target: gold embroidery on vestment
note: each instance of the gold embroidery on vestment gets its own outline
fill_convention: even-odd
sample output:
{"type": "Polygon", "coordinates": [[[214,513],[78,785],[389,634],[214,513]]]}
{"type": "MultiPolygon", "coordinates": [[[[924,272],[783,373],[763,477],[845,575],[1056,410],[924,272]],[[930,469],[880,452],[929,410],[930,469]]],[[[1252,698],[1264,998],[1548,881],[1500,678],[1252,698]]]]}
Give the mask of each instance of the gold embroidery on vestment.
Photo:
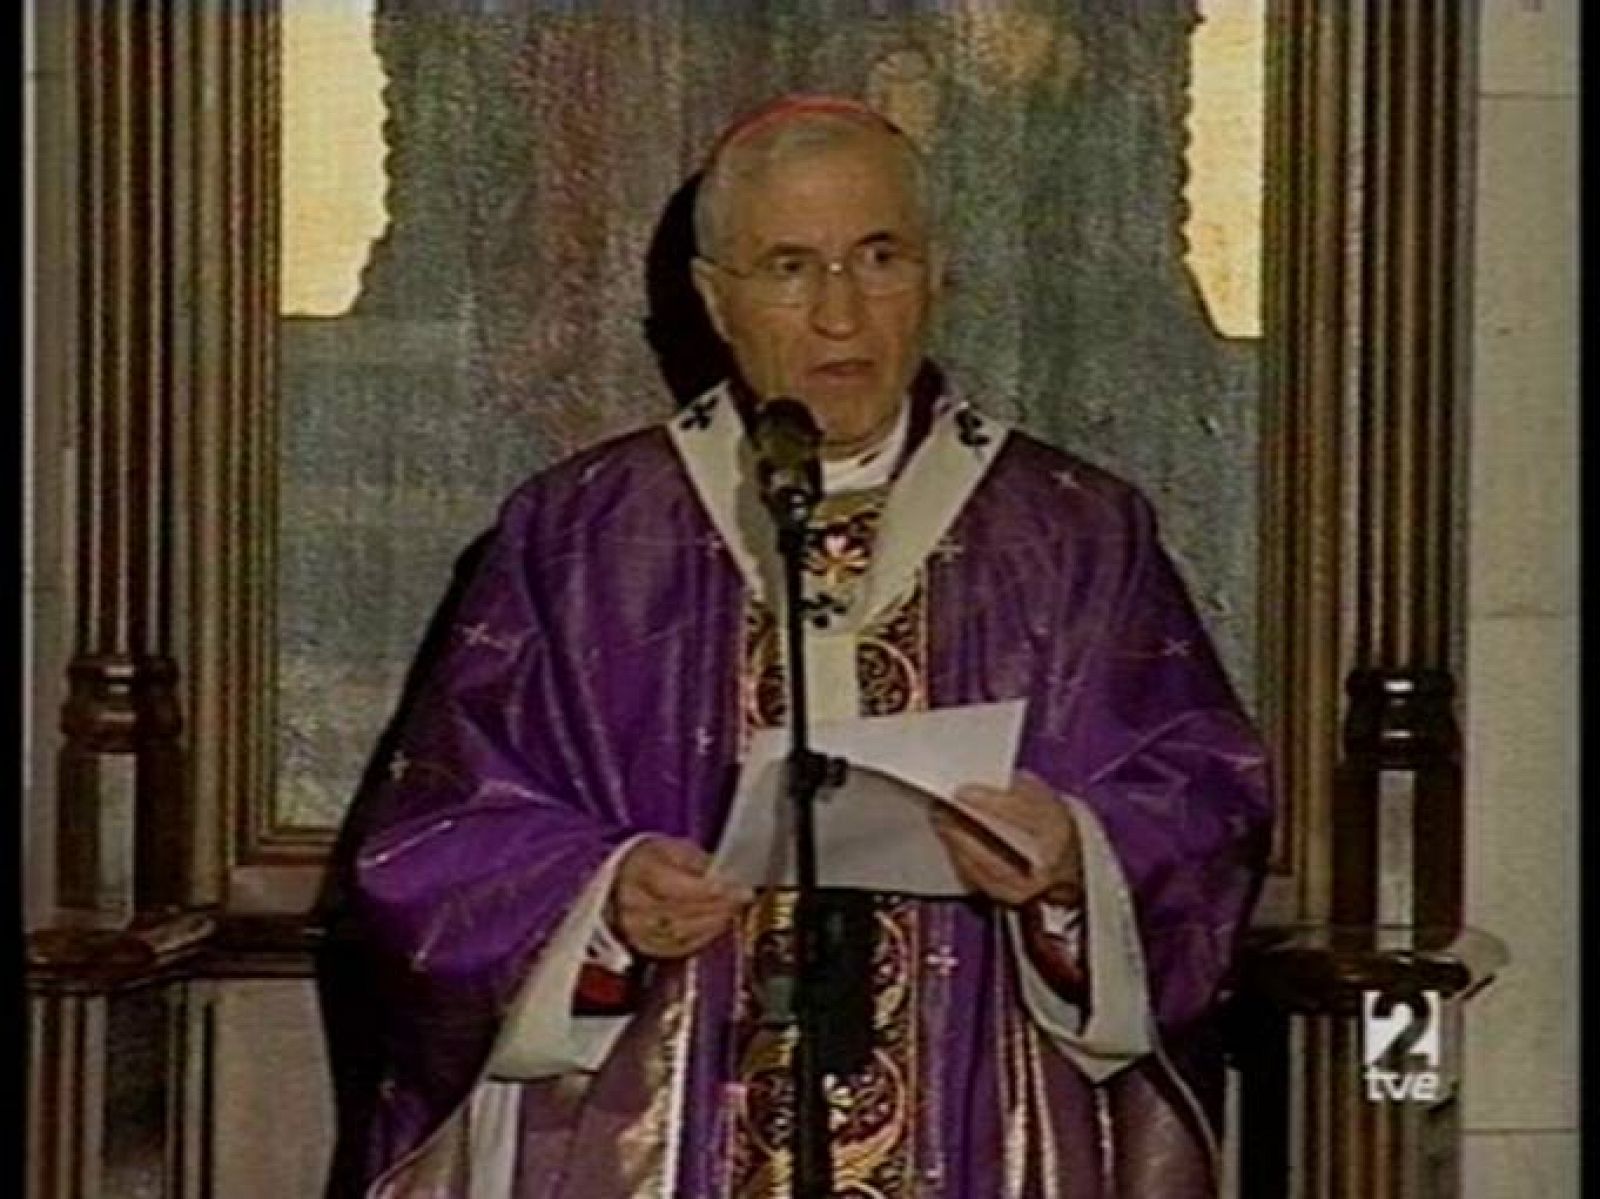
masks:
{"type": "MultiPolygon", "coordinates": [[[[902,896],[880,895],[872,899],[876,936],[871,969],[873,1048],[866,1065],[828,1089],[836,1191],[870,1199],[909,1199],[917,1193],[912,1137],[918,1061],[917,979],[921,968],[916,902],[902,896]]],[[[734,1143],[732,1195],[740,1199],[788,1199],[792,1168],[789,1143],[794,1112],[792,1078],[793,1026],[760,1023],[773,978],[791,974],[794,894],[787,891],[767,892],[748,909],[740,929],[743,965],[736,1016],[738,1082],[745,1087],[734,1143]]],[[[926,615],[921,581],[897,604],[870,622],[857,638],[855,658],[863,715],[885,715],[925,708],[926,615]]],[[[848,608],[869,565],[885,488],[824,501],[814,516],[807,551],[808,597],[848,608]]],[[[752,599],[746,607],[742,703],[746,731],[780,725],[788,718],[781,629],[771,609],[752,599]]]]}
{"type": "Polygon", "coordinates": [[[1025,1192],[1030,1144],[1029,1107],[1026,1085],[1027,1076],[1024,1017],[1019,1013],[1017,1004],[1008,1001],[1005,977],[1001,973],[995,980],[995,1009],[1000,1029],[999,1041],[1002,1048],[999,1085],[1001,1090],[1004,1181],[1003,1195],[1008,1199],[1021,1199],[1025,1192]]]}
{"type": "Polygon", "coordinates": [[[657,1023],[658,1033],[639,1085],[652,1097],[646,1110],[617,1136],[617,1155],[620,1184],[628,1195],[660,1195],[665,1199],[673,1194],[673,1141],[681,1124],[682,1091],[686,1083],[687,1050],[697,998],[696,971],[689,966],[675,996],[660,1012],[657,1023]]]}
{"type": "Polygon", "coordinates": [[[1049,1097],[1042,1050],[1038,1028],[1029,1020],[1024,1026],[1032,1110],[1039,1127],[1035,1139],[1043,1192],[1042,1199],[1063,1199],[1060,1187],[1063,1179],[1062,1167],[1057,1145],[1057,1132],[1049,1097]]]}

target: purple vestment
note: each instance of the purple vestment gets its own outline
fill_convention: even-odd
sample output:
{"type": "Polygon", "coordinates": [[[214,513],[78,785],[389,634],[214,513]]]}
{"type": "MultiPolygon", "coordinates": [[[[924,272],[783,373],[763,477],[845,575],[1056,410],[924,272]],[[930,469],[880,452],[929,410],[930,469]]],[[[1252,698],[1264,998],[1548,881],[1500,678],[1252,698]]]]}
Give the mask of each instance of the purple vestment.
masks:
{"type": "MultiPolygon", "coordinates": [[[[587,881],[625,837],[651,830],[715,846],[737,774],[744,581],[661,426],[587,450],[527,482],[511,499],[371,794],[364,795],[347,878],[340,939],[365,989],[358,1003],[374,1045],[340,1095],[358,1130],[342,1149],[335,1194],[355,1194],[422,1144],[466,1099],[483,1073],[506,1007],[587,881]]],[[[1015,963],[991,906],[977,900],[925,902],[926,978],[919,992],[916,1157],[920,1195],[1200,1196],[1211,1192],[1192,1097],[1216,1120],[1222,1072],[1211,1015],[1264,864],[1271,815],[1262,753],[1156,534],[1150,507],[1127,483],[1019,433],[1011,434],[948,533],[961,552],[932,556],[924,568],[929,617],[927,684],[932,706],[1026,698],[1030,703],[1018,765],[1089,804],[1103,823],[1132,892],[1162,1050],[1094,1087],[1029,1024],[1017,994],[1015,963]]],[[[520,1119],[521,1194],[582,1199],[640,1194],[723,1195],[731,1071],[728,1016],[737,971],[735,939],[727,936],[691,962],[659,968],[640,1012],[598,1073],[526,1084],[520,1119]]]]}

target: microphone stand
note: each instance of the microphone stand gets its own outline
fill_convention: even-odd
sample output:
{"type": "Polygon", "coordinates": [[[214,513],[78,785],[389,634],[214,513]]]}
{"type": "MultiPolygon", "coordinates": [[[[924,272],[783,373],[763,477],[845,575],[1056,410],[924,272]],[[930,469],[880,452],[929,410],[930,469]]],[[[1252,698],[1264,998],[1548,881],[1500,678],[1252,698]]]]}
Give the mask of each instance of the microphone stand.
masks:
{"type": "Polygon", "coordinates": [[[795,1100],[792,1183],[793,1199],[826,1199],[833,1195],[833,1169],[827,1100],[820,1060],[819,1027],[821,1014],[816,1001],[816,981],[821,931],[816,910],[817,878],[814,803],[822,787],[842,782],[844,762],[814,753],[809,744],[804,654],[803,565],[808,518],[815,499],[797,490],[786,490],[772,507],[784,566],[788,705],[791,740],[787,786],[794,822],[797,895],[793,931],[795,970],[792,1007],[797,1035],[792,1064],[795,1100]]]}

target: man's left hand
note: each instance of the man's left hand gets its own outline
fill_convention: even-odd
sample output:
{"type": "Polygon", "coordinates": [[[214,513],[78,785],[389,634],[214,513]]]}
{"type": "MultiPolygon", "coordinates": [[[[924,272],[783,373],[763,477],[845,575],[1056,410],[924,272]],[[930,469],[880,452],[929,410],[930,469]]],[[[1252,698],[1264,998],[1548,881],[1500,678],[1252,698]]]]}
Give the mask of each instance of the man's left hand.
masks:
{"type": "Polygon", "coordinates": [[[1040,899],[1068,906],[1078,903],[1082,893],[1082,867],[1078,833],[1071,809],[1041,780],[1028,772],[1018,772],[1007,791],[973,784],[960,788],[956,794],[963,801],[1027,832],[1041,849],[1044,867],[1033,868],[994,847],[986,837],[957,815],[936,806],[931,820],[949,855],[958,876],[972,889],[1004,904],[1019,906],[1040,899]]]}

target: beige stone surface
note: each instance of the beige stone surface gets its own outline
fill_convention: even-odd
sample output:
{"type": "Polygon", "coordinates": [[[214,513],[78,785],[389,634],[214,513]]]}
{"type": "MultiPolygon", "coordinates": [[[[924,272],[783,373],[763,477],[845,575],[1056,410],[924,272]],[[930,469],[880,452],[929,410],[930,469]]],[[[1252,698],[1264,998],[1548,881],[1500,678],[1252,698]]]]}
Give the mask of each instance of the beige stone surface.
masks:
{"type": "Polygon", "coordinates": [[[1577,617],[1577,337],[1576,0],[1486,0],[1482,15],[1476,195],[1468,548],[1468,611],[1464,725],[1467,745],[1467,919],[1510,944],[1512,964],[1467,1010],[1462,1193],[1472,1199],[1576,1196],[1577,1072],[1577,617]]]}
{"type": "Polygon", "coordinates": [[[1578,11],[1581,0],[1483,0],[1481,7],[1479,81],[1480,90],[1488,94],[1576,95],[1578,86],[1578,11]]]}
{"type": "Polygon", "coordinates": [[[1577,1137],[1576,1133],[1472,1133],[1463,1140],[1461,1199],[1576,1199],[1581,1193],[1579,1185],[1577,1137]]]}
{"type": "Polygon", "coordinates": [[[231,981],[218,988],[215,1070],[216,1119],[214,1194],[232,1199],[311,1199],[321,1194],[333,1146],[334,1114],[332,1091],[313,984],[309,980],[231,981]]]}
{"type": "Polygon", "coordinates": [[[1577,551],[1577,271],[1575,103],[1563,100],[1487,100],[1480,111],[1479,202],[1475,269],[1468,549],[1469,615],[1555,614],[1575,611],[1577,551]]]}
{"type": "Polygon", "coordinates": [[[1572,1128],[1576,1124],[1578,830],[1577,826],[1576,617],[1478,620],[1469,623],[1466,712],[1467,912],[1470,923],[1507,941],[1513,958],[1509,968],[1467,1011],[1464,1119],[1468,1128],[1572,1128]]]}

